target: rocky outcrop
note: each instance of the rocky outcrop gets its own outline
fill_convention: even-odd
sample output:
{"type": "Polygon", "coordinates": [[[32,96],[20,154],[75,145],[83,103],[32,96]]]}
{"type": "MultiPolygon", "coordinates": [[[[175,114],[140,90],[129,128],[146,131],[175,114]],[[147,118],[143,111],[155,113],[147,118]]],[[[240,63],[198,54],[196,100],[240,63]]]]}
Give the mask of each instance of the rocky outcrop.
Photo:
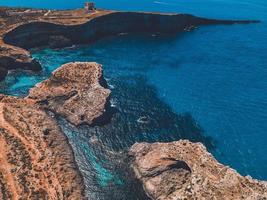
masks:
{"type": "Polygon", "coordinates": [[[181,141],[169,143],[156,143],[152,144],[144,143],[137,143],[130,149],[129,153],[133,158],[132,166],[137,177],[141,181],[146,192],[151,199],[160,200],[195,199],[206,199],[235,200],[244,199],[251,200],[253,199],[258,200],[267,199],[267,182],[255,180],[248,176],[244,177],[239,174],[234,170],[219,163],[206,149],[201,143],[192,143],[188,141],[182,140],[181,141]]]}
{"type": "Polygon", "coordinates": [[[12,66],[13,68],[32,69],[39,69],[40,65],[35,60],[31,58],[30,53],[26,50],[22,51],[22,49],[29,49],[44,46],[48,46],[54,48],[61,48],[75,44],[79,44],[93,42],[104,37],[121,33],[174,33],[185,30],[191,30],[193,27],[201,25],[220,24],[249,23],[259,22],[258,21],[248,20],[217,20],[201,18],[186,14],[168,14],[136,12],[121,12],[102,10],[98,10],[92,13],[87,13],[82,10],[58,11],[15,9],[2,8],[0,11],[0,16],[3,23],[1,27],[3,29],[0,33],[0,45],[9,45],[9,49],[15,49],[15,53],[11,54],[6,50],[0,51],[0,67],[8,69],[12,66]],[[17,59],[17,56],[25,58],[23,59],[17,59]]]}
{"type": "Polygon", "coordinates": [[[72,151],[68,143],[67,139],[58,126],[55,120],[42,110],[31,100],[21,99],[1,95],[0,98],[0,199],[4,200],[15,199],[60,199],[79,200],[84,198],[84,191],[83,180],[77,168],[72,151]]]}
{"type": "Polygon", "coordinates": [[[54,71],[50,78],[38,84],[33,88],[30,91],[28,98],[35,101],[42,107],[62,116],[75,125],[79,125],[83,123],[92,124],[99,119],[108,107],[109,105],[109,100],[110,90],[105,88],[106,84],[103,77],[101,65],[94,63],[83,63],[77,62],[75,63],[70,63],[66,64],[54,71]]]}
{"type": "MultiPolygon", "coordinates": [[[[92,18],[106,14],[112,11],[98,11],[88,14],[82,9],[58,11],[58,10],[35,9],[0,7],[0,68],[5,70],[0,70],[2,71],[18,69],[38,71],[41,70],[41,64],[31,57],[31,53],[27,51],[27,47],[41,47],[44,43],[53,48],[59,48],[68,46],[74,44],[70,40],[57,32],[59,26],[62,31],[66,30],[61,26],[72,26],[82,24],[87,22],[92,18]],[[16,34],[18,29],[21,34],[16,34]],[[25,28],[20,29],[20,25],[25,28]],[[11,37],[15,34],[15,38],[11,37]],[[17,41],[18,45],[14,45],[17,41]],[[20,45],[21,42],[25,45],[20,45]],[[35,26],[32,28],[31,24],[35,26]],[[38,25],[40,22],[41,26],[38,25]],[[6,36],[6,34],[10,36],[6,36]]],[[[0,73],[0,82],[5,77],[6,73],[0,73]]]]}
{"type": "Polygon", "coordinates": [[[100,85],[106,86],[102,72],[101,65],[94,63],[70,63],[62,66],[53,73],[52,77],[33,88],[28,97],[20,98],[0,95],[0,199],[6,200],[13,199],[52,199],[80,200],[84,199],[84,187],[83,180],[76,164],[72,150],[66,137],[58,125],[54,115],[45,111],[47,109],[66,118],[72,123],[77,125],[83,123],[91,124],[105,112],[105,106],[107,103],[110,91],[100,85]]]}
{"type": "MultiPolygon", "coordinates": [[[[42,68],[39,62],[32,58],[30,53],[27,51],[21,48],[9,45],[4,44],[0,46],[0,68],[7,70],[21,69],[25,70],[40,71],[42,68]]],[[[1,76],[0,79],[1,81],[1,76]]]]}

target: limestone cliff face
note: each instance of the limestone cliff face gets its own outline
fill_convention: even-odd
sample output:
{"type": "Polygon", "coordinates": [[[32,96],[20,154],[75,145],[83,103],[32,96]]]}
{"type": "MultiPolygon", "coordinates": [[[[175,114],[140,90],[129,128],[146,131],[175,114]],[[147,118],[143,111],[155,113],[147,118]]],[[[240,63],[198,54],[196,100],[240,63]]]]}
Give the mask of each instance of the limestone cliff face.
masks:
{"type": "Polygon", "coordinates": [[[7,73],[2,73],[5,69],[5,72],[9,70],[19,69],[37,71],[40,71],[42,68],[39,62],[38,62],[34,59],[33,59],[28,51],[21,48],[9,45],[3,44],[1,46],[1,41],[0,44],[0,69],[2,69],[0,72],[0,82],[5,76],[6,74],[7,73]]]}
{"type": "Polygon", "coordinates": [[[31,90],[30,96],[23,98],[18,98],[2,95],[0,95],[0,200],[18,199],[41,200],[64,200],[84,200],[84,189],[83,180],[76,165],[73,153],[66,137],[58,125],[53,115],[48,114],[47,109],[66,118],[71,122],[75,124],[79,124],[85,122],[90,124],[97,118],[101,116],[105,111],[104,107],[107,102],[110,91],[104,88],[100,85],[105,83],[103,79],[101,65],[94,63],[70,63],[63,66],[54,72],[51,78],[41,83],[31,90]]]}
{"type": "Polygon", "coordinates": [[[12,12],[16,17],[5,15],[1,18],[4,22],[2,26],[4,30],[0,31],[0,45],[3,49],[0,49],[0,68],[10,69],[10,67],[24,69],[28,69],[39,70],[41,67],[31,56],[27,50],[33,48],[45,46],[56,48],[60,48],[73,45],[93,42],[104,37],[121,33],[174,33],[186,30],[190,30],[193,26],[216,24],[252,23],[258,21],[248,20],[217,20],[201,18],[186,14],[167,14],[153,13],[131,12],[121,12],[102,10],[97,10],[95,13],[87,14],[82,10],[58,11],[32,10],[33,14],[29,15],[27,10],[19,9],[21,10],[4,9],[3,13],[7,13],[12,12]]]}
{"type": "Polygon", "coordinates": [[[192,143],[188,141],[182,140],[181,141],[169,143],[156,143],[152,144],[144,143],[137,143],[130,149],[129,154],[134,157],[132,166],[138,179],[140,179],[146,192],[151,199],[160,200],[194,199],[207,200],[211,199],[230,200],[237,200],[241,199],[254,200],[261,200],[267,198],[267,182],[254,180],[250,177],[243,177],[234,170],[217,162],[211,154],[207,152],[206,148],[201,143],[192,143]]]}
{"type": "MultiPolygon", "coordinates": [[[[181,31],[188,27],[193,26],[216,24],[250,23],[255,21],[245,20],[218,20],[201,18],[186,14],[168,14],[152,13],[130,12],[111,12],[94,18],[85,23],[77,25],[71,25],[57,24],[49,22],[32,22],[21,25],[4,34],[3,39],[5,43],[27,49],[43,46],[52,46],[56,47],[57,39],[56,37],[61,37],[61,40],[65,41],[66,45],[81,43],[91,42],[104,37],[121,33],[143,33],[147,32],[152,33],[173,33],[181,31]]],[[[60,42],[59,47],[64,46],[64,44],[60,42]]]]}

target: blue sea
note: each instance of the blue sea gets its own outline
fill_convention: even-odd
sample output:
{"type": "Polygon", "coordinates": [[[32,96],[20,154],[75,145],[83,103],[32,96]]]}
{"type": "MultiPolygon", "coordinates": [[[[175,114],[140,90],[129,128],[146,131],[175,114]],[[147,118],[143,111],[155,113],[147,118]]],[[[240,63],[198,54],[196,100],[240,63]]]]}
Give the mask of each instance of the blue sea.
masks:
{"type": "MultiPolygon", "coordinates": [[[[267,0],[261,0],[145,0],[141,1],[117,0],[95,0],[97,7],[120,10],[135,11],[153,11],[187,13],[204,17],[224,19],[256,19],[262,22],[258,24],[224,26],[226,25],[203,26],[191,32],[186,32],[175,35],[150,35],[146,34],[134,35],[122,35],[105,38],[93,44],[57,50],[46,49],[32,50],[33,56],[40,61],[44,68],[41,73],[17,72],[10,73],[7,79],[0,84],[0,93],[21,96],[27,95],[29,88],[48,77],[52,71],[64,63],[72,61],[95,61],[103,64],[104,74],[112,91],[112,96],[111,100],[114,112],[111,122],[99,127],[74,127],[63,119],[59,119],[62,128],[67,135],[74,149],[77,162],[85,180],[88,199],[112,199],[117,200],[146,199],[138,182],[137,184],[128,168],[127,149],[136,142],[174,141],[183,138],[204,143],[212,154],[222,163],[230,166],[243,175],[250,175],[254,178],[267,180],[267,46],[267,0]],[[140,117],[146,117],[146,123],[140,123],[140,117]]],[[[0,5],[28,7],[65,9],[83,7],[83,1],[77,0],[38,1],[31,0],[0,0],[0,5]]]]}

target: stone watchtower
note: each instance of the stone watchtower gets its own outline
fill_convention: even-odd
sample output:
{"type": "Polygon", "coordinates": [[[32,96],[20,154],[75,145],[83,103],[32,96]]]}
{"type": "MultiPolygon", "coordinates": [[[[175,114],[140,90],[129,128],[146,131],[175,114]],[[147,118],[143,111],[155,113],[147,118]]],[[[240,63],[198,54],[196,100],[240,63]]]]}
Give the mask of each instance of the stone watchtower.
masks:
{"type": "Polygon", "coordinates": [[[84,7],[86,11],[86,12],[91,13],[89,12],[94,12],[95,10],[95,4],[92,2],[85,2],[85,6],[84,7]]]}

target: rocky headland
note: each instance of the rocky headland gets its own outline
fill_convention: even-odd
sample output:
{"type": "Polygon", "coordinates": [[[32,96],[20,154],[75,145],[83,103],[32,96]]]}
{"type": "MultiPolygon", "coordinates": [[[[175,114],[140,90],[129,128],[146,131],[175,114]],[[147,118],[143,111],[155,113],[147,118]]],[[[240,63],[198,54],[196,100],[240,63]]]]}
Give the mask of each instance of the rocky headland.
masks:
{"type": "MultiPolygon", "coordinates": [[[[84,199],[84,187],[83,180],[76,164],[72,150],[66,137],[57,123],[56,116],[65,117],[71,124],[78,125],[85,123],[93,126],[102,121],[109,106],[110,90],[107,89],[100,64],[94,63],[68,63],[56,70],[50,78],[36,85],[25,98],[18,98],[4,95],[0,95],[0,199],[64,199],[77,200],[84,199]]],[[[259,21],[249,20],[218,20],[201,18],[186,14],[172,14],[133,12],[122,12],[103,10],[97,10],[89,13],[82,9],[62,11],[39,9],[9,8],[0,7],[0,81],[4,79],[9,70],[21,69],[37,71],[42,69],[40,63],[31,57],[30,49],[44,47],[61,48],[77,44],[90,43],[107,36],[123,33],[164,33],[171,34],[183,31],[189,31],[200,25],[247,23],[254,23],[259,21]]],[[[151,199],[163,200],[196,199],[267,199],[267,184],[248,177],[243,177],[230,168],[218,163],[207,151],[203,145],[198,143],[194,144],[187,141],[179,141],[171,143],[159,143],[151,144],[145,143],[135,144],[130,150],[130,154],[133,158],[132,166],[138,179],[143,183],[145,191],[151,199]]]]}
{"type": "Polygon", "coordinates": [[[101,65],[94,63],[70,63],[64,65],[55,71],[49,79],[41,83],[31,90],[30,95],[24,98],[18,98],[4,95],[0,95],[0,199],[6,200],[13,199],[52,199],[56,200],[61,199],[79,200],[84,199],[84,187],[83,180],[76,164],[72,150],[66,137],[55,120],[54,114],[58,114],[64,116],[72,123],[77,125],[83,123],[92,124],[94,120],[102,115],[105,111],[105,107],[110,91],[102,86],[103,81],[101,65]]]}
{"type": "Polygon", "coordinates": [[[13,8],[6,8],[2,7],[0,10],[0,28],[0,80],[3,80],[9,70],[19,69],[34,70],[41,70],[41,66],[36,60],[32,58],[29,49],[43,47],[60,48],[77,44],[81,44],[93,42],[104,37],[121,33],[166,33],[171,34],[183,31],[188,31],[199,25],[222,24],[249,23],[254,23],[259,21],[251,20],[219,20],[202,18],[187,14],[171,14],[155,13],[133,12],[122,12],[106,10],[96,10],[93,12],[87,12],[83,9],[59,11],[57,10],[33,9],[13,8]]]}
{"type": "Polygon", "coordinates": [[[168,143],[155,143],[151,144],[147,143],[138,143],[132,146],[129,152],[129,154],[133,159],[132,167],[137,177],[143,184],[144,189],[149,197],[154,200],[179,200],[192,199],[209,200],[213,199],[228,200],[239,200],[243,199],[250,200],[260,200],[267,199],[267,182],[255,180],[248,176],[244,177],[239,174],[234,170],[219,163],[206,149],[201,143],[194,143],[184,140],[180,140],[180,141],[168,143]]]}
{"type": "Polygon", "coordinates": [[[74,63],[68,63],[55,70],[50,78],[38,84],[30,90],[29,96],[27,98],[35,101],[44,109],[46,109],[65,118],[74,125],[79,125],[84,123],[93,125],[109,107],[109,100],[110,90],[105,88],[107,85],[103,77],[102,68],[100,64],[94,63],[85,63],[78,62],[74,63]]]}

